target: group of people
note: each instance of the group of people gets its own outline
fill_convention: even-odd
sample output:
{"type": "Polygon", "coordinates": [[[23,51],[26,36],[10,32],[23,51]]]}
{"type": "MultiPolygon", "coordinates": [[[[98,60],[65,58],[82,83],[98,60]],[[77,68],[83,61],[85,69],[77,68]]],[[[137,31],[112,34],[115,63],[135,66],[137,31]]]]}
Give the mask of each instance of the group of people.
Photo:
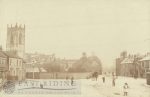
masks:
{"type": "MultiPolygon", "coordinates": [[[[124,83],[123,88],[123,94],[124,96],[128,96],[128,90],[129,88],[128,83],[124,83]]],[[[116,80],[117,76],[116,78],[114,74],[112,77],[112,85],[114,88],[116,84],[116,80]]],[[[74,83],[74,77],[71,77],[70,81],[71,79],[71,85],[75,84],[74,83]]],[[[104,84],[106,79],[105,77],[106,76],[102,76],[102,80],[104,84]]],[[[68,78],[69,77],[65,78],[68,79],[68,78]]]]}
{"type": "MultiPolygon", "coordinates": [[[[115,83],[116,77],[113,76],[112,81],[112,86],[115,86],[115,83]]],[[[102,79],[103,83],[105,83],[105,76],[103,76],[102,79]]]]}
{"type": "MultiPolygon", "coordinates": [[[[128,90],[129,88],[128,83],[124,83],[123,90],[123,94],[124,96],[128,96],[128,90]]],[[[116,78],[113,74],[112,81],[112,86],[115,87],[116,83],[116,78]]],[[[102,76],[102,80],[104,84],[106,79],[105,77],[106,76],[102,76]]]]}

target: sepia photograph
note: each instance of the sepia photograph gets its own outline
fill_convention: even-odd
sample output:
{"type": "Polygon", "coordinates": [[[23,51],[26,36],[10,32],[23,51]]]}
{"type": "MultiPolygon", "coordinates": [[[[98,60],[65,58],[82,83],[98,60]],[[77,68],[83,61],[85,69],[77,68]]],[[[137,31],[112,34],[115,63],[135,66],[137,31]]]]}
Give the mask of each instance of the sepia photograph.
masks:
{"type": "Polygon", "coordinates": [[[0,0],[0,97],[66,97],[150,97],[150,0],[0,0]]]}

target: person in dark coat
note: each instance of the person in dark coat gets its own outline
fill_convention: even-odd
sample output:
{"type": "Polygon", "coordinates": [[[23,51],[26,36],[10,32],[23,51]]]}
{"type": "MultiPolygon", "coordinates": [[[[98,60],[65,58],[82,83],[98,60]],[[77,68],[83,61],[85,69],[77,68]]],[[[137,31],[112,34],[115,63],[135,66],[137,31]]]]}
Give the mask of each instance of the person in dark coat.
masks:
{"type": "Polygon", "coordinates": [[[112,81],[112,86],[115,87],[115,78],[113,78],[112,81]]]}
{"type": "Polygon", "coordinates": [[[102,77],[103,83],[105,83],[105,76],[102,77]]]}
{"type": "Polygon", "coordinates": [[[71,85],[73,86],[74,81],[74,77],[71,77],[71,85]]]}

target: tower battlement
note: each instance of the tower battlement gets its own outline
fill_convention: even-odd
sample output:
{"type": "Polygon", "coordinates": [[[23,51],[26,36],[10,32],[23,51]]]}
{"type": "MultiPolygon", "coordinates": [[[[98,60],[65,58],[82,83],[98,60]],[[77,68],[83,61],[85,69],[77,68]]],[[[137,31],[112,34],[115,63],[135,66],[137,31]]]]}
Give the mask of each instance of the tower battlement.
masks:
{"type": "Polygon", "coordinates": [[[16,22],[16,25],[13,26],[11,23],[11,25],[7,24],[7,29],[24,29],[25,31],[25,23],[24,25],[20,24],[19,26],[16,22]]]}

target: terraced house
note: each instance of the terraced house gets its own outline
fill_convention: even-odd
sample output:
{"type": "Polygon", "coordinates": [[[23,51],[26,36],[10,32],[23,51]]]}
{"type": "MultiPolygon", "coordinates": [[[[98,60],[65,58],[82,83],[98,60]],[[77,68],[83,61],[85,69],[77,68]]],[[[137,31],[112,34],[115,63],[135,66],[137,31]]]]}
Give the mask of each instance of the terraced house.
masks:
{"type": "Polygon", "coordinates": [[[11,52],[5,52],[3,53],[7,56],[8,68],[8,77],[7,75],[8,80],[23,80],[24,78],[24,72],[23,63],[23,59],[18,56],[15,54],[11,52]]]}
{"type": "Polygon", "coordinates": [[[7,66],[8,68],[7,61],[7,57],[2,51],[2,49],[0,49],[0,84],[3,84],[4,81],[6,81],[8,69],[7,66]]]}
{"type": "Polygon", "coordinates": [[[119,76],[123,76],[138,77],[146,77],[146,71],[147,73],[150,69],[150,59],[149,55],[145,54],[147,55],[131,55],[129,54],[128,56],[126,52],[122,52],[124,53],[124,57],[117,58],[116,61],[116,74],[119,76]]]}

